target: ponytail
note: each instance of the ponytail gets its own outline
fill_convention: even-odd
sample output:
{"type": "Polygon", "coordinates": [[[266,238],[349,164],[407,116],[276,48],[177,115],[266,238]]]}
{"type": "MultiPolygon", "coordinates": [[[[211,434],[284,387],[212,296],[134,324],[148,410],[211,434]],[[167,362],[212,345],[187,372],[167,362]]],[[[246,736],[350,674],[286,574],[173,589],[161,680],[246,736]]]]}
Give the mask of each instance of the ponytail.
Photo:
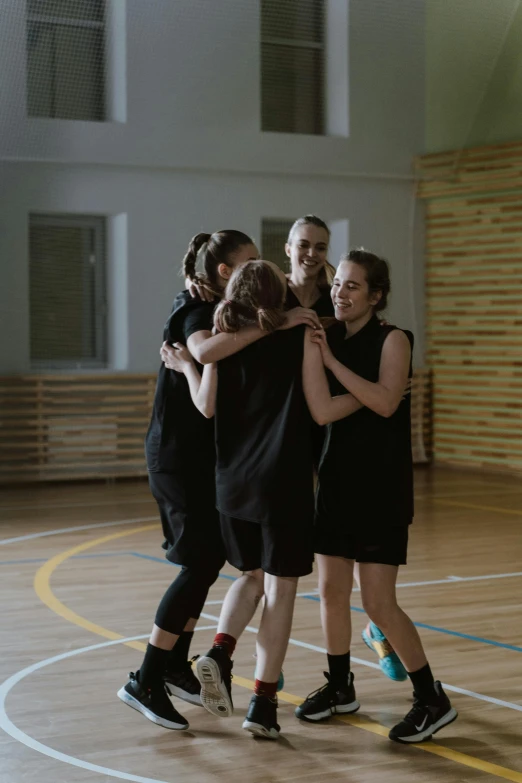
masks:
{"type": "Polygon", "coordinates": [[[278,273],[268,261],[249,261],[237,268],[231,277],[226,288],[225,297],[219,304],[214,313],[214,325],[218,331],[227,333],[236,332],[243,326],[256,325],[263,331],[272,332],[279,328],[287,318],[284,309],[285,285],[278,273]]]}
{"type": "Polygon", "coordinates": [[[280,308],[271,307],[273,308],[259,308],[257,311],[257,321],[260,329],[270,333],[278,329],[286,321],[286,313],[280,308]]]}
{"type": "Polygon", "coordinates": [[[197,281],[196,268],[197,257],[202,248],[211,239],[211,234],[205,233],[199,233],[192,238],[190,242],[182,263],[182,275],[192,281],[197,281]]]}
{"type": "Polygon", "coordinates": [[[212,234],[200,233],[194,236],[191,241],[182,263],[181,274],[195,284],[208,290],[216,297],[221,297],[222,293],[218,280],[218,268],[221,263],[232,268],[234,254],[242,247],[246,245],[254,245],[253,241],[248,235],[236,230],[221,230],[212,234]],[[203,270],[201,274],[196,272],[196,266],[203,270]]]}
{"type": "Polygon", "coordinates": [[[214,325],[219,332],[230,333],[237,332],[240,328],[250,325],[256,325],[262,330],[270,333],[276,330],[285,322],[286,314],[281,307],[256,307],[252,304],[230,300],[222,300],[216,309],[214,316],[214,325]]]}

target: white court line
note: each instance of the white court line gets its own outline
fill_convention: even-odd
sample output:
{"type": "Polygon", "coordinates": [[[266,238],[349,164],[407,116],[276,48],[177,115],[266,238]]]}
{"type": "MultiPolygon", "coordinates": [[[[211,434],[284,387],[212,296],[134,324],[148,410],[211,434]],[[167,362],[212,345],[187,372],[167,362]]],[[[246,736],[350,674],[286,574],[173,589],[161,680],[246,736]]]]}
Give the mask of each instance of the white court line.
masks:
{"type": "MultiPolygon", "coordinates": [[[[464,695],[499,706],[505,707],[522,713],[522,705],[498,699],[444,683],[442,683],[444,689],[464,695]]],[[[300,647],[324,654],[327,653],[326,649],[318,646],[290,638],[289,643],[295,646],[300,647]]],[[[351,661],[370,668],[381,669],[377,663],[368,661],[355,657],[351,657],[351,661]]],[[[219,618],[203,612],[200,616],[209,619],[218,620],[219,618]]],[[[248,625],[245,630],[253,633],[257,633],[258,629],[248,625]]]]}
{"type": "MultiPolygon", "coordinates": [[[[168,783],[157,779],[141,777],[91,763],[60,752],[39,742],[22,731],[9,719],[5,707],[5,701],[9,692],[16,684],[29,675],[46,666],[73,656],[117,644],[149,638],[150,634],[144,634],[137,636],[129,637],[93,645],[64,653],[39,662],[22,670],[6,680],[0,687],[0,726],[7,734],[28,747],[54,759],[85,769],[108,776],[131,781],[135,783],[168,783]]],[[[216,624],[196,627],[197,631],[216,629],[216,624]]]]}
{"type": "Polygon", "coordinates": [[[457,582],[486,581],[484,580],[507,578],[522,576],[522,570],[521,572],[517,572],[494,574],[490,574],[478,576],[461,577],[459,576],[449,576],[444,579],[438,580],[421,581],[417,582],[399,583],[395,586],[400,587],[408,587],[439,584],[451,584],[457,582]]]}
{"type": "MultiPolygon", "coordinates": [[[[486,581],[492,579],[497,579],[517,577],[522,576],[522,572],[515,572],[466,577],[454,576],[449,576],[445,578],[437,580],[431,580],[402,583],[396,583],[397,588],[443,584],[454,584],[459,582],[486,581]]],[[[313,590],[308,592],[298,593],[297,596],[302,597],[315,596],[319,595],[317,590],[313,590]]],[[[360,592],[360,588],[354,585],[353,592],[360,592]]]]}
{"type": "Polygon", "coordinates": [[[70,503],[60,503],[50,505],[42,501],[35,501],[35,503],[28,505],[0,505],[0,512],[5,511],[30,510],[40,511],[42,508],[46,509],[73,508],[91,507],[109,505],[125,505],[141,503],[150,503],[154,504],[155,500],[151,497],[149,498],[122,500],[110,500],[93,502],[89,501],[70,503]]]}
{"type": "Polygon", "coordinates": [[[158,521],[159,517],[157,515],[152,517],[136,518],[126,519],[115,521],[77,526],[46,531],[0,540],[0,546],[32,539],[67,533],[108,527],[120,525],[137,523],[158,521]]]}
{"type": "Polygon", "coordinates": [[[131,781],[135,783],[170,783],[153,778],[147,778],[91,763],[70,755],[63,753],[44,744],[29,736],[15,725],[9,718],[6,712],[5,705],[6,697],[15,685],[29,675],[42,668],[73,656],[107,647],[113,645],[141,639],[150,636],[146,634],[101,643],[66,652],[39,662],[28,667],[9,677],[0,687],[0,726],[7,734],[28,747],[46,756],[65,763],[110,777],[131,781]]]}
{"type": "MultiPolygon", "coordinates": [[[[5,702],[9,693],[15,685],[29,675],[44,667],[60,661],[80,654],[131,641],[147,638],[148,634],[108,641],[66,652],[39,662],[23,669],[6,680],[0,686],[0,726],[7,734],[31,749],[56,760],[84,769],[102,774],[107,776],[130,781],[134,783],[170,783],[158,779],[142,777],[99,765],[94,764],[56,750],[34,739],[21,730],[9,719],[5,707],[5,702]]],[[[522,706],[513,704],[472,692],[443,684],[446,689],[516,710],[522,711],[522,706]]],[[[323,653],[324,649],[316,646],[290,639],[292,644],[323,653]]],[[[374,668],[379,668],[377,664],[354,658],[353,661],[374,668]]],[[[201,614],[207,619],[218,620],[213,615],[201,614]]],[[[246,630],[256,633],[258,629],[249,626],[246,630]]]]}

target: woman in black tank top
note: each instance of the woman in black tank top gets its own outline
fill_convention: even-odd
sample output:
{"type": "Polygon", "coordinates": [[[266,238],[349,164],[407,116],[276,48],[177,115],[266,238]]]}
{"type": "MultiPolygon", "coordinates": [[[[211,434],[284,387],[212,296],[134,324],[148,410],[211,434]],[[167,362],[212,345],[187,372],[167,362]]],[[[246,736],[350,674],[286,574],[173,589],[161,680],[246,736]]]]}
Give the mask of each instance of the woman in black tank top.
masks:
{"type": "Polygon", "coordinates": [[[405,666],[414,687],[414,708],[389,732],[390,739],[401,742],[417,742],[428,738],[457,717],[439,681],[435,682],[415,626],[397,604],[395,590],[398,566],[406,562],[408,528],[413,516],[413,479],[410,434],[410,398],[403,393],[411,374],[412,335],[390,326],[382,327],[375,314],[385,307],[390,285],[387,262],[364,250],[350,252],[340,263],[331,292],[338,324],[327,335],[321,330],[309,335],[305,347],[305,382],[312,414],[318,423],[329,424],[328,438],[320,467],[316,509],[316,544],[323,623],[330,671],[326,685],[310,695],[296,711],[297,716],[308,721],[319,721],[333,714],[355,712],[358,708],[350,665],[350,598],[355,560],[359,563],[362,603],[369,616],[389,638],[405,666]],[[347,398],[358,402],[358,409],[347,417],[345,411],[347,398]],[[329,388],[323,365],[329,370],[329,388]]]}
{"type": "MultiPolygon", "coordinates": [[[[215,448],[213,423],[206,420],[193,405],[187,378],[162,364],[158,375],[152,415],[145,443],[150,489],[158,504],[165,541],[166,557],[172,562],[182,566],[182,570],[167,590],[159,604],[146,654],[140,668],[118,692],[120,699],[156,723],[171,729],[187,729],[188,723],[174,708],[165,691],[192,703],[200,703],[200,687],[188,660],[192,633],[209,591],[225,561],[218,514],[215,507],[215,448]]],[[[224,356],[260,338],[259,329],[242,330],[235,340],[231,335],[211,336],[214,309],[234,268],[250,259],[258,258],[258,251],[250,237],[238,231],[226,230],[208,234],[198,234],[191,241],[183,262],[185,276],[195,277],[196,260],[200,261],[205,270],[207,284],[212,294],[212,302],[195,300],[186,292],[178,293],[164,330],[164,340],[172,344],[189,345],[196,355],[200,351],[219,350],[224,356]]]]}
{"type": "Polygon", "coordinates": [[[202,685],[202,703],[214,714],[224,717],[233,713],[230,684],[231,658],[238,637],[255,612],[259,590],[255,583],[264,583],[265,599],[257,643],[258,658],[255,690],[243,728],[255,734],[274,739],[278,737],[276,687],[288,642],[298,577],[311,572],[313,559],[313,483],[311,433],[308,410],[302,388],[304,327],[280,330],[286,318],[283,308],[287,282],[282,271],[268,261],[258,261],[245,264],[233,275],[215,315],[216,326],[221,331],[235,332],[242,325],[257,322],[267,335],[264,339],[211,367],[206,367],[194,400],[204,415],[216,417],[216,493],[227,560],[244,573],[231,587],[224,603],[213,648],[197,661],[196,670],[202,685]]]}

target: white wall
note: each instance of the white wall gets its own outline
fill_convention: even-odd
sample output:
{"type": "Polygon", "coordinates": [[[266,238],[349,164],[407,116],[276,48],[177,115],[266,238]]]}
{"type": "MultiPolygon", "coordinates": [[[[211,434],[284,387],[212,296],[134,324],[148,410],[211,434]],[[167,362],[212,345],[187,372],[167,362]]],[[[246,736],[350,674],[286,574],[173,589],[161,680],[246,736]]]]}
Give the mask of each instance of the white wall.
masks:
{"type": "MultiPolygon", "coordinates": [[[[392,264],[394,293],[389,317],[406,327],[422,329],[422,256],[418,222],[412,232],[411,158],[422,149],[424,131],[423,50],[424,0],[399,0],[390,16],[387,0],[350,0],[350,46],[350,138],[260,133],[258,6],[256,0],[128,0],[126,5],[127,53],[127,123],[91,123],[35,119],[25,117],[24,3],[19,0],[3,0],[7,19],[0,42],[0,99],[7,110],[0,112],[0,372],[21,372],[29,370],[27,220],[30,212],[73,212],[126,216],[127,234],[127,260],[109,258],[127,278],[121,285],[127,299],[128,330],[115,323],[119,343],[126,333],[128,343],[112,366],[133,371],[155,370],[161,329],[173,296],[182,284],[176,271],[189,238],[197,231],[234,226],[259,237],[262,216],[290,218],[313,210],[327,220],[349,220],[351,241],[387,255],[392,264]],[[408,253],[415,237],[414,278],[408,253]]],[[[119,300],[117,310],[125,319],[125,308],[119,300]]],[[[114,298],[117,278],[111,266],[114,298]]]]}

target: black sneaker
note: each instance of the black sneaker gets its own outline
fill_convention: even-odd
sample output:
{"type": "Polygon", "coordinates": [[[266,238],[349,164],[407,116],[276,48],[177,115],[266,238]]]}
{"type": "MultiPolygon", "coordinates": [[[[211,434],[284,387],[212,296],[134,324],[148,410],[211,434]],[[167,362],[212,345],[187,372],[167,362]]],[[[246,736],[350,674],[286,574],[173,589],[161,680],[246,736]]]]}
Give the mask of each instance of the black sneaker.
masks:
{"type": "Polygon", "coordinates": [[[196,662],[196,675],[201,685],[201,703],[211,713],[219,717],[230,717],[233,713],[233,704],[231,695],[232,663],[226,650],[222,647],[217,646],[211,648],[207,655],[199,657],[196,662]]]}
{"type": "Polygon", "coordinates": [[[255,736],[276,740],[279,738],[280,728],[276,720],[278,703],[277,698],[271,698],[267,696],[257,695],[254,694],[251,699],[246,717],[243,723],[242,728],[250,732],[255,736]]]}
{"type": "Polygon", "coordinates": [[[117,694],[120,699],[129,706],[140,712],[148,719],[154,723],[173,730],[185,730],[189,728],[189,723],[173,706],[166,691],[165,685],[161,683],[158,687],[150,688],[144,688],[139,681],[139,673],[130,672],[127,684],[120,689],[117,694]]]}
{"type": "Polygon", "coordinates": [[[164,681],[168,692],[173,697],[177,697],[185,701],[195,705],[201,706],[201,685],[194,673],[192,667],[198,656],[194,656],[191,660],[186,662],[185,666],[181,670],[175,671],[167,670],[164,676],[164,681]]]}
{"type": "Polygon", "coordinates": [[[295,709],[295,715],[299,718],[306,721],[320,721],[326,719],[335,714],[347,714],[356,712],[361,707],[356,698],[354,683],[354,674],[350,672],[347,685],[341,689],[337,689],[332,683],[329,673],[324,672],[327,682],[324,686],[311,693],[303,703],[295,709]]]}
{"type": "Polygon", "coordinates": [[[452,706],[439,681],[435,681],[435,687],[438,697],[437,704],[424,704],[414,693],[414,703],[413,707],[401,722],[394,726],[389,733],[389,738],[397,742],[406,743],[422,742],[429,739],[442,728],[452,722],[458,717],[458,713],[452,706]]]}

